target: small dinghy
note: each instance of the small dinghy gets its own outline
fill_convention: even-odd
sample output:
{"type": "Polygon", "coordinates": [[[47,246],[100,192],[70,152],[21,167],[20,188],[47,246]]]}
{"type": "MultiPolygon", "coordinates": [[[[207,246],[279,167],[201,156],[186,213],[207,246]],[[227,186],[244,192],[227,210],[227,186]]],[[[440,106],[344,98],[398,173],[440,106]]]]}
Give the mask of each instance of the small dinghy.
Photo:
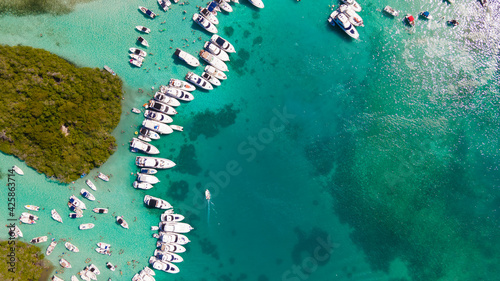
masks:
{"type": "Polygon", "coordinates": [[[130,110],[134,113],[139,114],[141,113],[140,109],[134,108],[133,108],[130,110]]]}
{"type": "Polygon", "coordinates": [[[62,267],[67,268],[71,268],[71,264],[66,260],[62,258],[61,258],[59,262],[62,267]]]}
{"type": "Polygon", "coordinates": [[[100,178],[102,180],[107,182],[108,180],[109,182],[109,176],[106,175],[100,172],[99,171],[98,178],[100,178]]]}
{"type": "Polygon", "coordinates": [[[123,216],[117,216],[116,218],[116,222],[124,228],[127,229],[129,228],[128,224],[123,218],[123,216]]]}
{"type": "Polygon", "coordinates": [[[144,168],[140,169],[139,173],[146,174],[148,174],[153,175],[157,173],[157,170],[156,169],[148,168],[144,168]]]}
{"type": "Polygon", "coordinates": [[[154,187],[151,183],[135,181],[134,180],[133,187],[137,189],[148,190],[154,187]]]}
{"type": "Polygon", "coordinates": [[[394,17],[398,17],[399,16],[399,12],[394,9],[393,8],[389,6],[384,6],[386,7],[382,10],[386,13],[394,17]]]}
{"type": "Polygon", "coordinates": [[[143,33],[149,34],[151,30],[149,28],[142,26],[136,26],[135,28],[139,31],[143,33]]]}
{"type": "Polygon", "coordinates": [[[29,210],[35,211],[39,211],[40,206],[39,208],[39,206],[29,205],[25,205],[24,207],[29,210]]]}
{"type": "Polygon", "coordinates": [[[14,165],[12,168],[14,171],[15,172],[19,175],[24,175],[24,173],[18,166],[14,165]]]}
{"type": "Polygon", "coordinates": [[[82,188],[80,192],[81,195],[85,198],[91,201],[94,201],[95,199],[94,195],[93,195],[88,191],[87,190],[82,188]]]}
{"type": "Polygon", "coordinates": [[[137,39],[137,40],[140,44],[144,46],[149,47],[149,44],[146,39],[145,39],[141,36],[140,35],[137,39]]]}
{"type": "Polygon", "coordinates": [[[174,130],[179,131],[183,131],[183,127],[178,125],[168,125],[174,130]]]}
{"type": "Polygon", "coordinates": [[[79,252],[79,249],[74,245],[69,242],[67,242],[66,241],[65,246],[69,251],[75,252],[79,252]]]}
{"type": "Polygon", "coordinates": [[[94,207],[93,212],[97,213],[102,214],[108,213],[108,209],[104,208],[95,208],[94,207]]]}
{"type": "Polygon", "coordinates": [[[85,224],[81,224],[79,227],[80,230],[92,229],[95,225],[91,223],[87,223],[85,224]]]}
{"type": "Polygon", "coordinates": [[[88,180],[87,178],[86,183],[92,190],[96,191],[96,187],[93,182],[89,179],[88,180]]]}
{"type": "Polygon", "coordinates": [[[51,215],[53,219],[61,223],[63,223],[63,222],[61,217],[55,209],[54,209],[52,210],[51,211],[51,215]]]}
{"type": "Polygon", "coordinates": [[[129,51],[133,54],[138,55],[142,57],[146,57],[147,55],[148,54],[144,51],[137,48],[129,48],[129,51]]]}

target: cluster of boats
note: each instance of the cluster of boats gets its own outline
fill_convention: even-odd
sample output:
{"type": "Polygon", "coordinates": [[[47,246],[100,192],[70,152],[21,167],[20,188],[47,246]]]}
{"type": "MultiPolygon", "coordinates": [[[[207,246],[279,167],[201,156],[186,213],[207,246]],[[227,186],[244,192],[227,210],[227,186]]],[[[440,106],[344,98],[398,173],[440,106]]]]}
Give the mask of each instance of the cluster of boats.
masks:
{"type": "Polygon", "coordinates": [[[342,0],[343,4],[340,5],[339,8],[331,13],[327,21],[333,26],[337,25],[352,38],[357,39],[359,38],[359,33],[355,27],[365,26],[362,19],[357,12],[361,12],[361,6],[354,0],[342,0]]]}

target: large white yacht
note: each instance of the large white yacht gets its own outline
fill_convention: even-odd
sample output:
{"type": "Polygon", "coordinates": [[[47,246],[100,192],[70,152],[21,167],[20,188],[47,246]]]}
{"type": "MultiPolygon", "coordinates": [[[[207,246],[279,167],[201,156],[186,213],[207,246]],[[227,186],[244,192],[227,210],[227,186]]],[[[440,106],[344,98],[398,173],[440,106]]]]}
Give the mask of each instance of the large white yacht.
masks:
{"type": "Polygon", "coordinates": [[[164,158],[150,157],[141,156],[137,156],[136,159],[136,165],[139,167],[151,168],[160,169],[165,169],[174,167],[176,164],[172,161],[168,159],[164,158]]]}
{"type": "Polygon", "coordinates": [[[204,49],[208,51],[218,58],[223,61],[230,61],[229,56],[227,53],[212,42],[207,41],[204,45],[204,49]]]}
{"type": "Polygon", "coordinates": [[[213,90],[213,88],[212,84],[207,81],[199,76],[195,74],[192,72],[188,72],[185,77],[185,79],[191,82],[197,86],[203,89],[208,90],[213,90]]]}
{"type": "Polygon", "coordinates": [[[166,124],[155,121],[149,119],[145,119],[142,124],[145,128],[155,131],[161,134],[171,134],[173,131],[173,129],[166,124]]]}
{"type": "Polygon", "coordinates": [[[148,143],[138,139],[139,138],[133,138],[130,144],[130,146],[133,152],[137,151],[138,150],[148,154],[158,154],[161,152],[156,147],[148,143]]]}
{"type": "Polygon", "coordinates": [[[229,53],[234,53],[236,52],[234,46],[225,39],[220,36],[216,34],[211,37],[210,41],[214,43],[218,46],[223,50],[229,53]]]}
{"type": "Polygon", "coordinates": [[[148,207],[152,207],[160,209],[171,209],[172,207],[170,203],[169,203],[165,200],[148,195],[145,195],[144,200],[144,202],[148,207]]]}
{"type": "Polygon", "coordinates": [[[200,63],[198,59],[192,55],[178,48],[177,48],[174,53],[174,55],[175,55],[185,62],[191,66],[196,67],[200,65],[200,63]]]}
{"type": "Polygon", "coordinates": [[[205,50],[201,50],[199,53],[200,57],[208,63],[220,70],[225,72],[228,71],[228,68],[224,61],[216,57],[216,56],[205,50]]]}
{"type": "Polygon", "coordinates": [[[144,117],[149,119],[163,123],[172,123],[173,121],[172,117],[166,114],[150,110],[145,110],[144,115],[144,117]]]}
{"type": "Polygon", "coordinates": [[[201,15],[197,13],[195,13],[192,18],[196,23],[202,27],[207,31],[211,33],[217,33],[218,31],[214,24],[212,23],[207,19],[201,15]]]}
{"type": "Polygon", "coordinates": [[[355,28],[350,22],[346,15],[337,10],[332,13],[328,19],[328,20],[332,26],[335,26],[336,24],[350,36],[355,39],[359,39],[359,34],[355,28]]]}

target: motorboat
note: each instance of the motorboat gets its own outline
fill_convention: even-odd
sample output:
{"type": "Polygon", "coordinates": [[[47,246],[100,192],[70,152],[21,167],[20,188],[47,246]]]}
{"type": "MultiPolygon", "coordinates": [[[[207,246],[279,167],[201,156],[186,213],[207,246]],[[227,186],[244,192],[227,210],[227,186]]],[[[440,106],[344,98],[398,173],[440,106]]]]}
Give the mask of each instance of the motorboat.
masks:
{"type": "Polygon", "coordinates": [[[153,131],[143,127],[139,130],[140,135],[144,136],[151,139],[155,139],[155,140],[160,138],[160,135],[157,133],[153,131]]]}
{"type": "Polygon", "coordinates": [[[136,29],[137,30],[143,33],[149,34],[151,30],[149,28],[142,26],[141,27],[140,25],[135,27],[136,29]]]}
{"type": "Polygon", "coordinates": [[[112,264],[110,262],[106,262],[106,266],[109,270],[114,271],[115,271],[116,267],[112,264]]]}
{"type": "Polygon", "coordinates": [[[214,0],[215,4],[216,2],[217,4],[220,8],[221,9],[229,13],[233,11],[232,7],[224,0],[214,0]]]}
{"type": "Polygon", "coordinates": [[[171,2],[168,0],[158,0],[158,3],[162,9],[166,12],[169,8],[171,6],[171,2]]]}
{"type": "Polygon", "coordinates": [[[148,16],[153,19],[156,17],[156,14],[150,10],[144,7],[140,6],[139,5],[139,10],[144,14],[148,16]]]}
{"type": "Polygon", "coordinates": [[[94,195],[93,195],[88,191],[87,190],[82,188],[80,192],[81,195],[85,198],[91,201],[94,201],[95,199],[94,195]]]}
{"type": "Polygon", "coordinates": [[[129,51],[133,54],[140,55],[138,56],[146,57],[147,55],[148,54],[144,51],[140,49],[136,48],[129,48],[129,51]]]}
{"type": "Polygon", "coordinates": [[[341,13],[337,10],[330,15],[330,16],[328,20],[332,26],[336,26],[334,25],[336,24],[350,36],[355,39],[359,39],[359,34],[355,28],[350,22],[347,16],[343,13],[341,13]]]}
{"type": "Polygon", "coordinates": [[[71,264],[66,260],[62,258],[59,261],[60,265],[65,268],[71,268],[71,264]]]}
{"type": "Polygon", "coordinates": [[[225,39],[220,36],[216,34],[211,37],[210,41],[217,45],[217,46],[223,50],[228,53],[234,53],[236,52],[234,46],[225,39]]]}
{"type": "Polygon", "coordinates": [[[83,210],[80,208],[74,205],[73,203],[69,202],[68,201],[68,206],[70,210],[71,211],[75,212],[79,214],[83,214],[83,210]]]}
{"type": "Polygon", "coordinates": [[[264,4],[262,0],[248,0],[250,3],[256,7],[261,9],[264,8],[264,4]]]}
{"type": "Polygon", "coordinates": [[[385,6],[383,10],[386,13],[394,17],[398,17],[399,16],[399,12],[391,7],[389,6],[385,6]]]}
{"type": "Polygon", "coordinates": [[[171,87],[177,88],[181,90],[188,91],[190,92],[196,90],[195,86],[187,82],[173,78],[171,78],[168,84],[171,87]]]}
{"type": "Polygon", "coordinates": [[[65,280],[55,275],[53,275],[51,279],[53,281],[63,281],[65,280]]]}
{"type": "Polygon", "coordinates": [[[211,42],[207,41],[204,45],[204,49],[208,51],[219,59],[223,61],[229,61],[229,55],[224,51],[218,47],[218,46],[211,42]]]}
{"type": "Polygon", "coordinates": [[[87,209],[85,204],[79,199],[76,196],[72,195],[73,196],[70,196],[69,202],[80,209],[84,210],[87,209]]]}
{"type": "Polygon", "coordinates": [[[124,228],[127,229],[129,228],[128,223],[124,220],[123,216],[117,216],[116,218],[116,222],[124,228]]]}
{"type": "Polygon", "coordinates": [[[170,222],[178,222],[184,220],[185,217],[179,214],[162,214],[161,217],[161,221],[170,222]]]}
{"type": "Polygon", "coordinates": [[[189,232],[194,228],[189,225],[190,224],[179,222],[172,222],[174,223],[166,222],[160,222],[159,226],[162,231],[171,232],[181,233],[185,233],[189,232]]]}
{"type": "Polygon", "coordinates": [[[91,223],[87,223],[85,224],[81,224],[79,227],[80,230],[92,229],[95,225],[91,223]]]}
{"type": "Polygon", "coordinates": [[[69,216],[69,218],[74,218],[72,219],[76,218],[80,218],[84,216],[83,215],[82,213],[70,213],[69,216]]]}
{"type": "Polygon", "coordinates": [[[447,24],[451,26],[458,26],[459,24],[459,22],[457,20],[453,19],[448,21],[447,20],[447,24]]]}
{"type": "Polygon", "coordinates": [[[154,100],[150,100],[149,105],[148,103],[148,108],[150,108],[157,111],[162,112],[168,115],[173,115],[177,114],[177,111],[172,107],[164,103],[159,102],[154,100]]]}
{"type": "Polygon", "coordinates": [[[67,242],[66,241],[65,246],[69,251],[75,252],[79,252],[79,249],[74,245],[69,242],[67,242]]]}
{"type": "Polygon", "coordinates": [[[158,241],[157,245],[161,245],[157,248],[162,248],[158,250],[160,251],[158,252],[167,253],[165,252],[176,253],[182,253],[186,251],[185,247],[174,243],[167,243],[158,241]]]}
{"type": "Polygon", "coordinates": [[[174,130],[177,131],[183,131],[183,127],[182,126],[170,124],[169,126],[174,130]]]}
{"type": "Polygon", "coordinates": [[[20,229],[17,225],[14,225],[14,227],[9,228],[9,233],[8,231],[9,236],[14,238],[14,239],[19,237],[23,237],[23,234],[20,229]]]}
{"type": "Polygon", "coordinates": [[[77,277],[74,275],[72,275],[70,279],[70,281],[79,281],[77,277]]]}
{"type": "Polygon", "coordinates": [[[134,59],[130,59],[129,62],[131,64],[137,67],[141,67],[142,65],[142,61],[139,61],[134,59]]]}
{"type": "Polygon", "coordinates": [[[339,6],[339,10],[340,12],[345,14],[351,23],[355,26],[364,26],[364,24],[362,18],[353,10],[352,6],[344,4],[343,4],[339,6]]]}
{"type": "Polygon", "coordinates": [[[61,223],[63,223],[62,219],[61,217],[55,209],[54,209],[52,210],[51,211],[51,217],[55,220],[61,223]]]}
{"type": "Polygon", "coordinates": [[[40,237],[36,237],[30,240],[30,243],[35,244],[45,242],[49,239],[48,238],[47,236],[42,236],[40,237]]]}
{"type": "Polygon", "coordinates": [[[178,57],[182,60],[186,62],[187,64],[191,66],[196,67],[200,65],[200,63],[198,59],[192,55],[178,48],[175,49],[174,55],[178,57]]]}
{"type": "MultiPolygon", "coordinates": [[[[155,271],[150,268],[146,266],[145,268],[138,273],[133,276],[132,281],[155,281],[155,278],[152,276],[155,276],[155,271]]],[[[174,0],[177,1],[179,0],[174,0]]]]}
{"type": "Polygon", "coordinates": [[[165,200],[155,197],[149,195],[145,195],[144,199],[144,203],[149,207],[161,209],[171,209],[172,207],[172,205],[165,200]]]}
{"type": "Polygon", "coordinates": [[[211,65],[207,65],[204,70],[207,73],[211,75],[220,80],[226,80],[227,78],[226,74],[224,72],[217,69],[211,65]]]}
{"type": "Polygon", "coordinates": [[[209,190],[207,188],[205,191],[206,200],[210,200],[211,199],[211,195],[209,190]]]}
{"type": "Polygon", "coordinates": [[[19,219],[22,223],[29,224],[35,224],[38,219],[38,217],[29,213],[25,212],[23,212],[19,219]]]}
{"type": "Polygon", "coordinates": [[[362,9],[360,5],[355,1],[357,0],[342,0],[342,1],[344,4],[352,6],[352,7],[355,12],[360,12],[362,9]]]}
{"type": "Polygon", "coordinates": [[[97,213],[102,214],[108,213],[108,209],[104,208],[95,208],[94,207],[93,212],[97,213]]]}
{"type": "Polygon", "coordinates": [[[140,35],[137,39],[137,40],[140,44],[144,46],[149,47],[149,44],[146,39],[141,36],[140,35]]]}
{"type": "Polygon", "coordinates": [[[138,173],[137,176],[137,181],[142,182],[153,184],[160,182],[160,181],[156,176],[152,175],[138,173]]]}
{"type": "Polygon", "coordinates": [[[29,210],[35,211],[39,211],[40,206],[39,208],[39,206],[29,205],[25,205],[24,207],[29,210]]]}
{"type": "Polygon", "coordinates": [[[148,190],[154,187],[151,183],[135,181],[133,183],[133,187],[137,189],[148,190]]]}
{"type": "Polygon", "coordinates": [[[174,167],[176,164],[172,161],[168,159],[164,158],[150,157],[141,156],[137,156],[136,159],[136,165],[139,167],[151,168],[160,169],[165,169],[174,167]]]}
{"type": "Polygon", "coordinates": [[[420,12],[419,15],[421,17],[428,20],[432,19],[432,17],[428,11],[422,11],[424,12],[420,12]]]}
{"type": "Polygon", "coordinates": [[[181,105],[179,101],[176,98],[168,96],[165,94],[161,92],[156,92],[153,98],[156,100],[171,106],[176,107],[180,106],[181,105]]]}
{"type": "Polygon", "coordinates": [[[141,112],[141,110],[136,108],[132,108],[131,110],[133,113],[140,114],[141,112]]]}
{"type": "Polygon", "coordinates": [[[139,55],[134,54],[130,53],[132,54],[129,54],[129,57],[139,62],[143,63],[145,58],[139,55]]]}
{"type": "Polygon", "coordinates": [[[162,261],[154,257],[151,257],[149,261],[153,268],[159,270],[165,271],[165,272],[174,274],[180,272],[179,268],[175,265],[171,263],[162,261]]]}
{"type": "Polygon", "coordinates": [[[104,255],[108,255],[111,256],[111,251],[108,249],[101,248],[97,247],[99,248],[95,248],[95,251],[99,253],[104,255]]]}
{"type": "Polygon", "coordinates": [[[184,101],[191,101],[195,98],[194,97],[191,93],[188,92],[177,88],[163,87],[162,90],[165,90],[161,92],[168,96],[184,101]]]}
{"type": "Polygon", "coordinates": [[[415,26],[415,20],[413,16],[409,14],[408,13],[405,17],[405,21],[408,25],[413,26],[415,26]]]}
{"type": "Polygon", "coordinates": [[[218,31],[214,24],[213,24],[207,19],[201,15],[197,13],[195,13],[192,18],[194,22],[195,22],[202,27],[207,31],[211,33],[217,33],[218,31]]]}
{"type": "Polygon", "coordinates": [[[79,272],[80,278],[86,281],[95,280],[97,280],[97,277],[95,273],[88,270],[87,267],[85,269],[79,272]]]}
{"type": "Polygon", "coordinates": [[[179,255],[175,253],[169,252],[165,252],[157,250],[155,250],[154,255],[157,259],[168,262],[177,263],[179,263],[183,261],[183,258],[179,255]]]}
{"type": "Polygon", "coordinates": [[[142,124],[144,127],[155,131],[161,134],[170,134],[174,131],[166,124],[162,123],[148,119],[145,119],[142,124]]]}
{"type": "Polygon", "coordinates": [[[111,244],[106,243],[102,242],[99,242],[95,244],[100,248],[106,249],[110,249],[111,245],[111,244]]]}
{"type": "Polygon", "coordinates": [[[46,252],[46,256],[50,255],[51,254],[58,243],[53,237],[51,242],[47,248],[46,252]]]}
{"type": "Polygon", "coordinates": [[[157,170],[155,169],[145,168],[141,168],[143,169],[140,169],[139,173],[145,174],[149,174],[152,175],[157,173],[157,170]]]}
{"type": "Polygon", "coordinates": [[[109,180],[109,176],[106,175],[101,172],[99,172],[97,177],[102,180],[108,182],[109,180]]]}
{"type": "Polygon", "coordinates": [[[202,8],[199,10],[199,14],[209,21],[211,23],[215,25],[219,24],[219,21],[215,15],[206,8],[202,8]]]}
{"type": "Polygon", "coordinates": [[[144,117],[149,119],[163,123],[169,123],[173,122],[173,119],[169,115],[162,113],[150,110],[146,110],[144,114],[144,117]]]}
{"type": "Polygon", "coordinates": [[[221,84],[221,82],[216,78],[209,74],[205,72],[203,72],[200,77],[201,77],[206,80],[210,83],[215,86],[220,86],[221,84]]]}
{"type": "Polygon", "coordinates": [[[188,72],[185,77],[185,79],[199,87],[206,90],[213,90],[213,86],[209,82],[197,75],[192,72],[188,72]]]}
{"type": "Polygon", "coordinates": [[[24,173],[18,166],[14,165],[12,168],[12,170],[18,174],[19,175],[24,175],[24,173]]]}
{"type": "Polygon", "coordinates": [[[228,68],[226,64],[220,59],[216,57],[216,56],[205,50],[200,50],[199,55],[202,59],[216,68],[222,71],[228,71],[228,68]]]}
{"type": "Polygon", "coordinates": [[[87,178],[86,183],[92,190],[96,191],[96,187],[93,182],[89,179],[88,180],[87,178]]]}
{"type": "Polygon", "coordinates": [[[160,238],[162,242],[168,243],[172,243],[182,245],[184,245],[190,242],[191,242],[185,235],[177,233],[171,232],[163,232],[163,233],[160,238]]]}
{"type": "Polygon", "coordinates": [[[131,149],[137,151],[139,151],[138,150],[148,154],[158,154],[161,152],[156,147],[148,143],[143,141],[136,138],[133,138],[130,144],[131,149]]]}
{"type": "Polygon", "coordinates": [[[93,264],[91,264],[87,266],[86,265],[85,270],[86,270],[95,274],[96,275],[100,275],[100,270],[93,264]]]}

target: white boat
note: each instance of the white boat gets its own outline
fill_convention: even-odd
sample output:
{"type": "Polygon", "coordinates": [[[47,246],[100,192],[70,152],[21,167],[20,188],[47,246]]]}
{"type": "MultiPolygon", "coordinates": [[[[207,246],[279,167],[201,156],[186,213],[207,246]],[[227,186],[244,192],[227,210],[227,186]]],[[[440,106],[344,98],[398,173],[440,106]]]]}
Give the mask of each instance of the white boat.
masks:
{"type": "Polygon", "coordinates": [[[352,6],[344,4],[343,4],[339,6],[339,11],[347,16],[349,21],[355,26],[364,26],[364,24],[362,18],[353,10],[352,6]]]}
{"type": "Polygon", "coordinates": [[[53,238],[51,243],[50,244],[47,248],[46,252],[46,256],[50,255],[52,253],[58,242],[53,238]]]}
{"type": "Polygon", "coordinates": [[[346,15],[336,10],[330,16],[328,20],[332,26],[336,26],[334,25],[336,24],[350,36],[355,39],[359,39],[359,34],[352,24],[351,24],[346,15]]]}
{"type": "Polygon", "coordinates": [[[172,205],[165,200],[155,197],[149,195],[145,195],[144,199],[144,203],[149,207],[161,209],[171,209],[172,207],[172,205]]]}
{"type": "Polygon", "coordinates": [[[136,108],[132,108],[131,110],[133,113],[140,114],[141,112],[141,110],[136,108]]]}
{"type": "Polygon", "coordinates": [[[49,239],[48,238],[47,236],[43,236],[39,237],[36,237],[30,240],[30,243],[34,244],[39,243],[45,242],[49,239]]]}
{"type": "Polygon", "coordinates": [[[184,245],[190,242],[191,242],[185,235],[177,233],[169,232],[162,232],[164,233],[160,236],[160,240],[165,243],[169,243],[181,245],[184,245]]]}
{"type": "Polygon", "coordinates": [[[133,187],[137,189],[148,190],[154,187],[153,185],[149,183],[143,182],[134,181],[133,183],[133,187]]]}
{"type": "Polygon", "coordinates": [[[144,57],[148,56],[146,55],[148,54],[144,51],[140,49],[136,48],[129,48],[129,51],[133,54],[138,55],[144,57]]]}
{"type": "Polygon", "coordinates": [[[55,275],[53,275],[51,279],[53,281],[63,281],[65,280],[55,275]]]}
{"type": "Polygon", "coordinates": [[[97,245],[99,248],[108,249],[111,247],[111,244],[106,243],[102,242],[98,242],[97,245]]]}
{"type": "Polygon", "coordinates": [[[155,140],[160,138],[160,135],[157,133],[153,131],[143,127],[139,130],[139,132],[141,135],[151,139],[155,139],[155,140]]]}
{"type": "Polygon", "coordinates": [[[91,201],[94,201],[95,199],[94,195],[93,195],[88,191],[87,190],[82,188],[80,192],[81,195],[85,198],[91,201]]]}
{"type": "Polygon", "coordinates": [[[156,176],[152,175],[138,173],[137,176],[137,181],[142,182],[153,184],[159,183],[160,181],[156,176]]]}
{"type": "Polygon", "coordinates": [[[134,54],[130,53],[132,54],[129,54],[129,57],[139,62],[143,63],[145,58],[139,55],[134,54]]]}
{"type": "Polygon", "coordinates": [[[123,228],[128,229],[129,227],[128,223],[124,220],[123,216],[117,216],[116,218],[116,222],[123,227],[123,228]]]}
{"type": "Polygon", "coordinates": [[[176,98],[168,96],[165,94],[161,92],[156,92],[153,98],[158,101],[166,104],[170,106],[177,107],[181,105],[179,101],[176,98]]]}
{"type": "Polygon", "coordinates": [[[177,88],[173,88],[162,86],[161,89],[163,94],[183,101],[192,101],[194,98],[194,96],[190,93],[186,91],[177,88]]]}
{"type": "Polygon", "coordinates": [[[150,10],[144,7],[140,6],[139,5],[139,10],[144,14],[148,16],[153,19],[153,18],[157,17],[155,16],[157,15],[150,10]]]}
{"type": "Polygon", "coordinates": [[[139,173],[146,174],[150,174],[152,175],[157,173],[157,170],[153,169],[145,168],[141,168],[143,169],[140,169],[139,173]]]}
{"type": "Polygon", "coordinates": [[[92,190],[96,191],[96,187],[94,183],[90,181],[92,180],[88,179],[87,178],[86,183],[92,190]]]}
{"type": "Polygon", "coordinates": [[[189,225],[190,224],[179,222],[175,222],[171,223],[167,222],[160,222],[159,226],[162,231],[180,233],[185,233],[189,232],[194,228],[189,225]]]}
{"type": "Polygon", "coordinates": [[[142,126],[151,130],[153,130],[161,134],[170,134],[174,131],[166,124],[162,123],[148,119],[145,119],[142,124],[142,126]]]}
{"type": "Polygon", "coordinates": [[[94,207],[93,212],[101,214],[108,213],[108,209],[104,208],[95,208],[94,207]]]}
{"type": "Polygon", "coordinates": [[[154,256],[158,259],[164,261],[176,263],[179,263],[183,261],[183,258],[179,255],[175,253],[167,252],[156,250],[155,249],[154,256]]]}
{"type": "Polygon", "coordinates": [[[226,74],[223,72],[217,69],[211,65],[207,65],[204,70],[209,74],[220,80],[226,80],[227,78],[226,74]]]}
{"type": "Polygon", "coordinates": [[[191,66],[196,67],[200,65],[200,63],[198,59],[192,55],[178,48],[175,49],[174,55],[178,57],[182,60],[186,62],[187,64],[191,66]]]}
{"type": "Polygon", "coordinates": [[[220,36],[215,34],[211,37],[210,41],[217,45],[217,46],[223,50],[228,53],[234,53],[236,52],[234,46],[225,39],[220,36]]]}
{"type": "Polygon", "coordinates": [[[173,78],[171,78],[168,85],[171,87],[178,88],[178,89],[191,92],[196,90],[195,86],[187,82],[173,78]]]}
{"type": "Polygon", "coordinates": [[[150,157],[141,156],[137,156],[136,159],[136,165],[139,167],[151,168],[160,169],[165,169],[174,167],[176,164],[172,161],[168,159],[164,158],[150,157]]]}
{"type": "Polygon", "coordinates": [[[389,6],[385,6],[383,10],[385,12],[390,15],[394,17],[398,17],[399,16],[399,12],[394,9],[393,8],[389,6]]]}
{"type": "Polygon", "coordinates": [[[232,0],[232,2],[237,3],[239,3],[239,0],[232,0]]]}
{"type": "Polygon", "coordinates": [[[77,277],[74,275],[72,275],[70,281],[79,281],[77,277]]]}
{"type": "Polygon", "coordinates": [[[149,28],[142,26],[139,25],[139,26],[134,27],[139,31],[143,33],[149,34],[151,30],[149,28]]]}
{"type": "Polygon", "coordinates": [[[455,2],[455,0],[447,0],[450,4],[454,4],[455,2]]]}
{"type": "Polygon", "coordinates": [[[115,271],[116,267],[112,264],[110,262],[106,262],[106,267],[112,271],[115,271]]]}
{"type": "Polygon", "coordinates": [[[362,10],[360,5],[355,1],[357,0],[341,0],[344,4],[349,5],[353,8],[354,11],[359,12],[362,10]]]}
{"type": "Polygon", "coordinates": [[[100,179],[107,182],[109,181],[109,176],[106,175],[101,172],[99,172],[98,177],[100,179]]]}
{"type": "Polygon", "coordinates": [[[264,4],[262,0],[248,0],[251,4],[258,8],[262,8],[260,9],[264,8],[264,4]]]}
{"type": "Polygon", "coordinates": [[[96,275],[100,275],[100,270],[93,264],[91,264],[86,267],[84,268],[90,272],[94,273],[96,275]]]}
{"type": "Polygon", "coordinates": [[[158,251],[165,253],[165,252],[178,253],[182,253],[186,251],[185,247],[177,244],[172,243],[168,243],[157,241],[159,242],[156,244],[161,246],[157,248],[162,248],[158,251]]]}
{"type": "Polygon", "coordinates": [[[116,74],[109,66],[105,65],[102,67],[107,71],[113,75],[117,75],[116,74]]]}
{"type": "Polygon", "coordinates": [[[161,217],[161,221],[170,222],[178,222],[184,220],[185,217],[179,214],[162,214],[161,217]]]}
{"type": "Polygon", "coordinates": [[[422,11],[424,12],[420,12],[419,15],[421,17],[428,20],[432,19],[432,17],[428,11],[422,11]]]}
{"type": "Polygon", "coordinates": [[[95,225],[91,223],[87,223],[85,224],[81,224],[79,227],[80,230],[92,229],[95,225]]]}
{"type": "Polygon", "coordinates": [[[71,212],[72,211],[73,211],[79,214],[83,214],[83,210],[80,208],[76,206],[72,202],[68,202],[68,206],[71,212]]]}
{"type": "Polygon", "coordinates": [[[69,216],[69,218],[74,218],[72,219],[76,218],[80,218],[84,216],[83,215],[82,213],[70,213],[69,216]]]}
{"type": "Polygon", "coordinates": [[[229,55],[224,51],[216,45],[214,43],[207,41],[204,45],[204,49],[208,51],[219,59],[223,61],[229,61],[229,55]]]}
{"type": "Polygon", "coordinates": [[[24,173],[18,166],[14,165],[12,168],[14,171],[15,172],[19,175],[24,175],[24,173]]]}
{"type": "Polygon", "coordinates": [[[19,237],[23,237],[23,234],[20,229],[17,225],[13,225],[15,226],[13,228],[9,228],[9,233],[8,231],[9,236],[14,238],[14,239],[19,237]]]}
{"type": "Polygon", "coordinates": [[[201,8],[199,12],[199,14],[209,21],[211,23],[215,25],[219,24],[219,21],[215,15],[206,8],[201,8]]]}
{"type": "Polygon", "coordinates": [[[29,205],[25,205],[24,207],[29,210],[35,211],[39,211],[40,206],[39,208],[39,206],[29,205]]]}
{"type": "Polygon", "coordinates": [[[177,111],[172,107],[168,105],[154,100],[150,100],[149,105],[148,103],[148,108],[150,108],[157,111],[162,112],[169,115],[173,115],[177,114],[177,111]]]}
{"type": "Polygon", "coordinates": [[[228,68],[226,64],[221,60],[214,55],[209,52],[205,50],[201,50],[199,53],[200,57],[208,63],[215,67],[216,68],[222,71],[228,71],[228,68]]]}
{"type": "Polygon", "coordinates": [[[38,219],[38,217],[29,213],[23,212],[19,219],[22,223],[29,224],[35,224],[38,219]]]}
{"type": "Polygon", "coordinates": [[[69,242],[67,242],[66,241],[65,246],[69,251],[75,252],[79,252],[79,249],[74,245],[69,242]]]}
{"type": "Polygon", "coordinates": [[[60,265],[65,268],[71,268],[71,264],[66,260],[62,258],[59,261],[60,265]]]}
{"type": "Polygon", "coordinates": [[[61,217],[55,209],[54,209],[52,210],[51,211],[51,217],[55,220],[61,223],[63,223],[62,219],[61,217]]]}
{"type": "Polygon", "coordinates": [[[129,62],[131,64],[135,66],[140,67],[142,66],[142,61],[138,61],[134,59],[130,59],[129,62]]]}
{"type": "Polygon", "coordinates": [[[95,273],[88,271],[90,270],[85,269],[79,272],[80,278],[86,281],[95,280],[97,280],[97,277],[95,273]]]}
{"type": "Polygon", "coordinates": [[[111,256],[111,251],[108,249],[101,248],[97,247],[99,248],[95,248],[95,251],[99,253],[104,255],[108,255],[111,256]]]}
{"type": "Polygon", "coordinates": [[[70,197],[69,202],[78,208],[83,210],[87,209],[85,204],[75,196],[73,195],[71,196],[70,197]]]}
{"type": "Polygon", "coordinates": [[[149,261],[153,268],[159,270],[161,270],[165,272],[174,274],[180,272],[179,268],[175,265],[171,263],[162,261],[154,257],[151,257],[149,261]]]}
{"type": "Polygon", "coordinates": [[[201,77],[206,80],[210,83],[215,86],[220,86],[221,84],[221,82],[216,78],[209,74],[205,72],[203,72],[200,77],[201,77]]]}
{"type": "Polygon", "coordinates": [[[168,0],[158,0],[158,3],[163,10],[166,11],[168,10],[170,5],[171,5],[171,2],[168,0]]]}
{"type": "Polygon", "coordinates": [[[197,86],[203,89],[208,90],[212,90],[213,88],[212,84],[209,83],[209,82],[197,75],[192,72],[188,72],[185,77],[185,79],[191,82],[197,86]]]}
{"type": "Polygon", "coordinates": [[[220,8],[221,9],[229,13],[233,11],[232,7],[224,0],[214,0],[215,4],[216,2],[217,4],[220,8]]]}
{"type": "Polygon", "coordinates": [[[192,18],[194,22],[195,22],[202,27],[207,31],[211,33],[217,33],[218,31],[214,24],[213,24],[208,20],[204,17],[197,13],[195,13],[192,18]]]}
{"type": "Polygon", "coordinates": [[[148,154],[158,154],[161,152],[156,147],[148,143],[143,141],[136,138],[133,138],[130,144],[131,149],[135,150],[136,151],[138,150],[148,154]]]}
{"type": "Polygon", "coordinates": [[[149,47],[149,44],[146,39],[141,36],[140,35],[137,39],[137,40],[140,44],[144,46],[149,47]]]}
{"type": "Polygon", "coordinates": [[[146,110],[144,114],[144,117],[149,119],[163,123],[169,123],[173,122],[173,119],[169,115],[162,113],[150,110],[146,110]]]}
{"type": "Polygon", "coordinates": [[[174,125],[173,124],[169,125],[173,130],[178,131],[183,131],[183,127],[178,125],[174,125]]]}
{"type": "Polygon", "coordinates": [[[205,191],[206,200],[210,200],[211,199],[211,195],[209,190],[207,188],[205,191]]]}

